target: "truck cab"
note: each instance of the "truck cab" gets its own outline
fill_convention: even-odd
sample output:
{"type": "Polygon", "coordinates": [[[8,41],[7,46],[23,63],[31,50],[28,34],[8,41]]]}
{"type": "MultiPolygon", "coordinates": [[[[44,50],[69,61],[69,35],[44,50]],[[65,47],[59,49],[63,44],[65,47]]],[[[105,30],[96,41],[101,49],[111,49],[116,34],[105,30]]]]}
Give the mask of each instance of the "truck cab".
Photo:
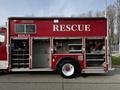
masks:
{"type": "Polygon", "coordinates": [[[0,70],[3,70],[8,68],[8,64],[7,55],[7,46],[6,48],[7,42],[7,35],[6,28],[5,27],[1,27],[0,30],[0,70]]]}

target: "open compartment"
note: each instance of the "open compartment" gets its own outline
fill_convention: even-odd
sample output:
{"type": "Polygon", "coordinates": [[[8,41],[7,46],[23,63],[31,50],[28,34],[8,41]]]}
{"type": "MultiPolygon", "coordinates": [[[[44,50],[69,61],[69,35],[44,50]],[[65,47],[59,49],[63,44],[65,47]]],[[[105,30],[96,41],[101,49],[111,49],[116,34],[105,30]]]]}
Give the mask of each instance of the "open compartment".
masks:
{"type": "Polygon", "coordinates": [[[29,39],[11,39],[11,55],[10,53],[11,57],[11,68],[29,68],[29,39]]]}
{"type": "Polygon", "coordinates": [[[48,68],[49,67],[50,59],[49,54],[50,56],[50,38],[42,38],[38,39],[33,39],[32,44],[33,42],[32,47],[32,68],[48,68]]]}
{"type": "Polygon", "coordinates": [[[96,38],[92,39],[86,39],[86,43],[85,41],[86,45],[86,64],[88,67],[92,66],[92,67],[96,66],[99,67],[103,67],[103,63],[105,62],[105,39],[100,38],[96,39],[98,38],[94,39],[96,38]]]}
{"type": "Polygon", "coordinates": [[[80,38],[56,38],[53,40],[54,44],[54,53],[63,53],[61,54],[68,53],[81,53],[82,51],[82,47],[83,43],[82,45],[82,39],[80,38]]]}

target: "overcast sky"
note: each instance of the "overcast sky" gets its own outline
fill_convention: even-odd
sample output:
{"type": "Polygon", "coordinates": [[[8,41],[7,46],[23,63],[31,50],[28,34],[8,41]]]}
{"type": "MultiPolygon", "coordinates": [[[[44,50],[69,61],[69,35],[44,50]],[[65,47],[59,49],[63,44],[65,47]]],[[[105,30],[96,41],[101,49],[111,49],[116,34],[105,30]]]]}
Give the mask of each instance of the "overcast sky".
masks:
{"type": "MultiPolygon", "coordinates": [[[[106,0],[0,0],[0,25],[4,25],[4,24],[7,20],[8,17],[15,16],[29,16],[33,15],[39,17],[57,16],[62,16],[67,17],[74,16],[78,16],[83,13],[86,13],[91,10],[95,12],[96,11],[100,11],[105,10],[106,6],[105,1],[106,3],[106,0]]],[[[107,6],[109,4],[113,4],[115,0],[107,0],[107,6]]]]}

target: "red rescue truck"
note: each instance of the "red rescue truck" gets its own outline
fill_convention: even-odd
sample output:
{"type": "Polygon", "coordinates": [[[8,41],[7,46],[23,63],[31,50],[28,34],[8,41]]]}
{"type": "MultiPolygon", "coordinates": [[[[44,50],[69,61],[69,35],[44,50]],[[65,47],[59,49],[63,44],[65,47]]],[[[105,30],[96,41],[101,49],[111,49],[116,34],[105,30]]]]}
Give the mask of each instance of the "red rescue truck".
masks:
{"type": "Polygon", "coordinates": [[[6,70],[14,72],[23,71],[53,71],[58,70],[63,77],[68,77],[66,78],[74,77],[78,72],[85,73],[103,73],[108,72],[111,67],[111,63],[109,56],[109,49],[108,36],[107,23],[107,19],[105,18],[70,18],[50,17],[46,18],[34,17],[10,17],[8,20],[8,26],[7,31],[5,28],[1,28],[0,33],[0,70],[6,70]]]}

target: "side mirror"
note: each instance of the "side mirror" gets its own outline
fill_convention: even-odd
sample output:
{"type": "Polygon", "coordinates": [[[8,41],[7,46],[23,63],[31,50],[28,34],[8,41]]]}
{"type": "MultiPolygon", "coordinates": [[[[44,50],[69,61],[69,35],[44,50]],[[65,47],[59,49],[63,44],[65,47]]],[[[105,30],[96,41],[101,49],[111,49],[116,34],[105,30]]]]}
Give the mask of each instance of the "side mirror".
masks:
{"type": "Polygon", "coordinates": [[[5,40],[5,36],[1,34],[0,35],[0,41],[2,44],[5,40]]]}

